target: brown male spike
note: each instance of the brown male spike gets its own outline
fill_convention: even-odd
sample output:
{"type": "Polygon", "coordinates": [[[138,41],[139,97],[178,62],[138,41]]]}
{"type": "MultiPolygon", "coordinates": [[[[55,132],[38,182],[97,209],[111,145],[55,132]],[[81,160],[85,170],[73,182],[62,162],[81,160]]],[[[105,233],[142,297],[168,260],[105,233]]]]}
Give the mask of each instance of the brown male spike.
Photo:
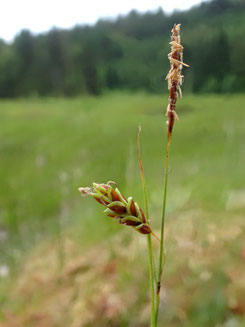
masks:
{"type": "Polygon", "coordinates": [[[176,112],[176,106],[178,95],[178,90],[181,98],[182,96],[181,88],[183,81],[183,75],[181,75],[182,71],[183,65],[189,67],[187,64],[183,63],[183,47],[180,42],[180,24],[173,26],[172,32],[171,39],[170,45],[171,43],[171,51],[168,56],[170,63],[170,70],[166,78],[168,82],[168,88],[170,92],[169,103],[167,109],[166,115],[168,118],[168,139],[172,138],[171,137],[175,119],[179,120],[176,112]]]}

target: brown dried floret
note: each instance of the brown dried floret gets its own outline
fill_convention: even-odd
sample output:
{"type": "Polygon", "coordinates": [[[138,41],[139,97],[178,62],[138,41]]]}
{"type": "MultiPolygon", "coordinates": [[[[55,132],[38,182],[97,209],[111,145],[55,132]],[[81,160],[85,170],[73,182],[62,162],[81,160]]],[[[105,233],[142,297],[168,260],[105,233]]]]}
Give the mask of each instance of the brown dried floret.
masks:
{"type": "Polygon", "coordinates": [[[182,95],[181,87],[183,83],[183,79],[182,70],[183,66],[190,67],[183,62],[183,47],[180,41],[180,24],[173,26],[172,32],[171,39],[170,45],[171,43],[171,51],[168,56],[170,63],[170,70],[166,78],[168,82],[168,88],[170,91],[169,103],[167,109],[166,115],[168,118],[167,124],[168,126],[168,138],[172,137],[171,136],[174,123],[175,119],[178,120],[178,117],[176,113],[176,104],[178,96],[178,91],[181,98],[182,95]]]}

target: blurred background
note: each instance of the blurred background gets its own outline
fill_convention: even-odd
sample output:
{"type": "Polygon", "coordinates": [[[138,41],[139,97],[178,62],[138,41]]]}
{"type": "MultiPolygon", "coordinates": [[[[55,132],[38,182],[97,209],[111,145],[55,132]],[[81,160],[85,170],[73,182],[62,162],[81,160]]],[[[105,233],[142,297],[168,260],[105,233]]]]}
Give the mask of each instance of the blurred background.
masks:
{"type": "MultiPolygon", "coordinates": [[[[149,326],[150,307],[146,239],[129,228],[121,226],[103,214],[103,208],[92,199],[79,197],[78,187],[114,180],[123,194],[131,196],[144,208],[138,163],[136,143],[138,124],[142,124],[142,154],[148,190],[151,222],[155,233],[159,236],[166,141],[165,113],[168,102],[168,92],[165,77],[169,69],[167,55],[170,51],[170,32],[174,23],[180,23],[185,62],[191,66],[184,71],[183,99],[178,101],[177,108],[180,121],[175,124],[171,151],[166,233],[166,260],[159,326],[178,327],[245,327],[245,181],[244,169],[245,155],[245,94],[245,0],[179,1],[152,2],[136,1],[118,3],[91,1],[85,4],[72,0],[65,4],[54,1],[32,2],[27,0],[18,2],[13,0],[1,5],[0,40],[0,239],[0,326],[81,327],[145,327],[149,326]]],[[[156,260],[158,243],[153,239],[156,260]]]]}

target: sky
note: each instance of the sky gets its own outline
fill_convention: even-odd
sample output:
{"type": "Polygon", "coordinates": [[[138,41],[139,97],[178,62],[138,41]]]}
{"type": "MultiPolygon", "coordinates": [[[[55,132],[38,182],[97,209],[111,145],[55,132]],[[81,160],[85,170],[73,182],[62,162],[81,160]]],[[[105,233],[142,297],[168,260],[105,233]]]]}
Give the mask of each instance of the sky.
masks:
{"type": "Polygon", "coordinates": [[[2,0],[0,6],[0,38],[10,42],[18,32],[23,29],[29,29],[32,33],[37,33],[46,31],[53,27],[70,28],[77,24],[94,23],[100,18],[113,18],[120,14],[127,14],[131,9],[136,9],[142,12],[149,10],[155,10],[160,7],[166,12],[170,13],[175,9],[185,10],[203,1],[199,0],[127,0],[2,0]]]}

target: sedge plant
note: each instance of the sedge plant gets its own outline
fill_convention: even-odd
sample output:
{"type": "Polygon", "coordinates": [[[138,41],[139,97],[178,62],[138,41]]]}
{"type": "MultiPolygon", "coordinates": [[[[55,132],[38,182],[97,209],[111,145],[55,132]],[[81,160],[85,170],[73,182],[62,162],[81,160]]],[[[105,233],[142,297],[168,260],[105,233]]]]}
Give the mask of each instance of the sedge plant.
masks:
{"type": "Polygon", "coordinates": [[[168,88],[170,92],[169,101],[166,114],[167,118],[167,144],[165,160],[165,176],[163,190],[163,201],[161,223],[160,239],[153,233],[149,217],[147,194],[146,184],[142,160],[141,158],[140,141],[141,126],[139,126],[137,142],[138,158],[145,205],[145,211],[143,211],[136,201],[131,197],[126,198],[118,189],[115,182],[101,183],[94,183],[92,188],[88,187],[84,187],[78,188],[82,196],[92,196],[98,202],[105,207],[104,212],[110,217],[116,220],[121,224],[130,227],[139,233],[147,236],[148,256],[149,274],[151,297],[151,314],[150,327],[158,327],[158,318],[160,298],[160,293],[162,286],[162,278],[165,260],[165,252],[164,233],[167,196],[169,160],[170,146],[174,124],[178,117],[176,111],[176,106],[178,95],[182,97],[181,87],[183,82],[182,68],[189,65],[183,63],[183,47],[180,41],[180,24],[175,24],[171,32],[171,51],[168,56],[170,63],[170,70],[166,78],[168,84],[168,88]],[[156,272],[152,244],[152,235],[159,243],[159,254],[157,275],[156,272]]]}

